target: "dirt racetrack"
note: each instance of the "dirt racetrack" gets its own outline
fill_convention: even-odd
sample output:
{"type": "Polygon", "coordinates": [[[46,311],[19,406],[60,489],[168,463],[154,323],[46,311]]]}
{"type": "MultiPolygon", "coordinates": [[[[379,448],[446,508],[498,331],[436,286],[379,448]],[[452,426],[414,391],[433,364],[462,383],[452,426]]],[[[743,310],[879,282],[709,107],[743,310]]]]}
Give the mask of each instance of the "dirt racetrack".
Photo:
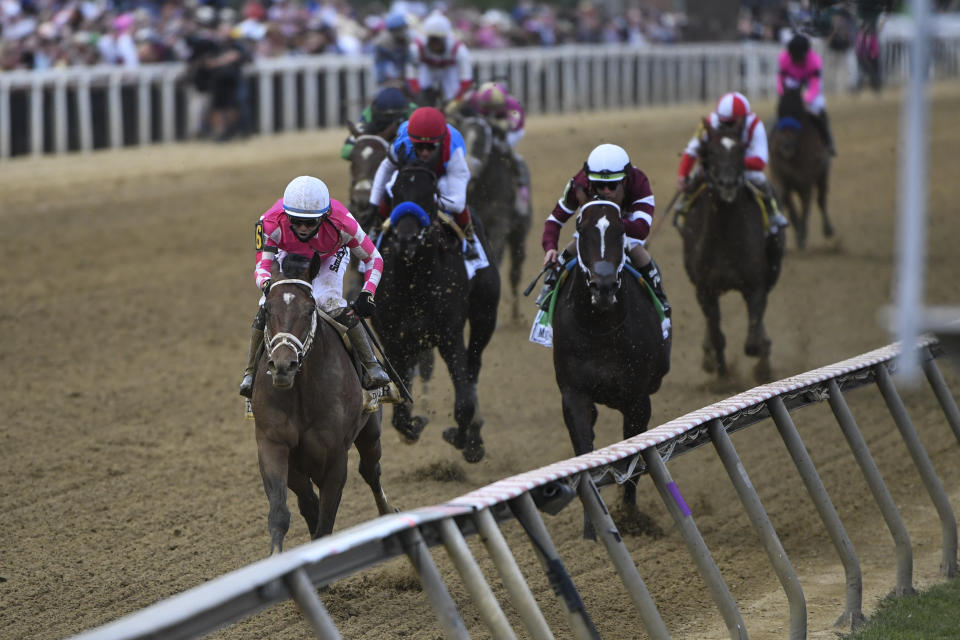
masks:
{"type": "MultiPolygon", "coordinates": [[[[346,198],[347,165],[337,157],[343,131],[284,136],[223,146],[189,145],[7,163],[0,168],[0,222],[9,274],[0,285],[0,452],[0,638],[60,638],[102,624],[261,558],[268,552],[267,508],[258,473],[252,423],[244,420],[238,388],[257,294],[252,282],[254,222],[293,176],[307,173],[325,178],[336,197],[346,198]]],[[[839,147],[829,200],[839,237],[825,242],[813,217],[808,252],[789,251],[766,315],[776,377],[792,376],[890,343],[877,315],[889,300],[894,274],[899,101],[892,90],[883,96],[837,97],[829,101],[839,147]]],[[[571,456],[548,350],[526,341],[534,306],[526,300],[524,325],[512,325],[502,304],[500,326],[485,356],[479,389],[488,457],[470,466],[439,435],[453,420],[449,384],[442,369],[421,405],[432,418],[419,444],[405,447],[389,425],[384,436],[384,485],[393,502],[402,509],[438,503],[495,480],[571,456]]],[[[671,196],[679,154],[705,106],[531,119],[520,148],[532,167],[536,215],[525,281],[538,271],[541,222],[593,144],[617,140],[649,176],[661,207],[671,196]]],[[[705,447],[669,465],[755,639],[787,637],[787,600],[720,464],[705,447]]],[[[807,598],[810,638],[834,638],[833,622],[843,611],[843,574],[839,561],[772,423],[740,431],[732,438],[799,575],[807,598]]],[[[732,293],[722,302],[733,378],[721,384],[699,369],[703,321],[681,263],[679,235],[665,223],[651,243],[676,312],[672,370],[654,400],[653,426],[752,386],[751,360],[742,354],[746,314],[732,293]]],[[[826,404],[798,411],[794,418],[861,559],[867,614],[896,583],[893,542],[826,404]]],[[[724,625],[649,479],[640,480],[639,505],[655,525],[625,539],[675,638],[725,638],[724,625]]],[[[322,597],[346,638],[440,638],[442,633],[404,558],[335,584],[322,597]]],[[[941,544],[939,520],[877,390],[870,387],[848,394],[848,401],[907,524],[913,547],[916,587],[937,583],[941,544]]],[[[959,304],[956,153],[960,145],[960,86],[937,86],[932,105],[927,303],[959,304]]],[[[645,638],[642,625],[601,546],[580,539],[580,509],[569,509],[545,521],[603,638],[645,638]]],[[[955,508],[960,506],[960,449],[926,383],[903,397],[955,508]]],[[[299,639],[313,636],[294,604],[287,603],[217,632],[222,639],[299,639]]],[[[563,614],[515,522],[504,525],[526,576],[559,638],[570,638],[563,614]]],[[[354,456],[337,530],[376,516],[373,500],[355,470],[354,456]]],[[[490,637],[442,549],[435,556],[474,638],[490,637]]],[[[597,431],[598,447],[620,439],[618,417],[603,409],[597,431]]],[[[309,541],[303,521],[294,513],[287,548],[309,541]]],[[[940,365],[955,392],[958,377],[944,362],[940,365]]],[[[765,119],[774,111],[770,102],[753,105],[765,119]]],[[[516,613],[507,603],[504,608],[522,634],[516,613]]],[[[479,559],[487,557],[475,539],[469,540],[479,559]]],[[[618,498],[612,487],[603,494],[611,506],[618,498]]]]}

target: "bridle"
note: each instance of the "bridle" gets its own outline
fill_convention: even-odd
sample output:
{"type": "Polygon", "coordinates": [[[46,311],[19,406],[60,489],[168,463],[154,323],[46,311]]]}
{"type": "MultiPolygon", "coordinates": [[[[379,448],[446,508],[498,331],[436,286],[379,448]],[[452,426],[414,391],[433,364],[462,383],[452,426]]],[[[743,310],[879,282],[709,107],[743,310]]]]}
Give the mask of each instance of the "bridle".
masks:
{"type": "MultiPolygon", "coordinates": [[[[297,355],[297,367],[299,371],[313,343],[317,327],[317,313],[313,312],[311,320],[311,326],[307,336],[302,340],[297,336],[288,332],[279,332],[270,336],[265,332],[264,339],[269,358],[272,360],[275,351],[283,347],[289,347],[297,355]]],[[[306,287],[312,296],[312,283],[299,279],[284,279],[272,284],[271,291],[278,286],[285,284],[293,284],[306,287]]]]}
{"type": "MultiPolygon", "coordinates": [[[[601,204],[613,206],[619,216],[620,207],[614,202],[608,200],[596,199],[582,205],[580,213],[577,218],[577,259],[578,265],[585,276],[588,287],[594,293],[597,289],[597,285],[594,280],[595,275],[591,267],[584,262],[579,246],[581,237],[580,233],[582,221],[583,209],[593,205],[601,204]]],[[[621,248],[620,260],[617,265],[617,273],[616,290],[620,289],[622,282],[622,272],[625,262],[625,248],[626,238],[625,233],[621,241],[625,244],[621,248]]],[[[604,216],[593,225],[599,231],[601,246],[601,257],[605,252],[605,231],[609,223],[604,216]]]]}

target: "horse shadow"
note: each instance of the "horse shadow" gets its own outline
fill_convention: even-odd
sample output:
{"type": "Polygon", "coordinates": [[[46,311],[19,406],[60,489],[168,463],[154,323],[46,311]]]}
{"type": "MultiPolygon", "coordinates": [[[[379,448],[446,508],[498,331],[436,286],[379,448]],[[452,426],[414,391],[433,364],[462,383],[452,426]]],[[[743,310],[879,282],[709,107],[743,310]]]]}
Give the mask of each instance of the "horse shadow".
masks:
{"type": "Polygon", "coordinates": [[[822,218],[822,230],[824,237],[831,238],[834,234],[834,229],[827,210],[831,157],[818,129],[805,105],[801,90],[794,88],[785,90],[778,104],[777,120],[770,137],[770,177],[780,201],[786,209],[791,223],[795,231],[797,249],[805,250],[808,237],[808,220],[814,195],[822,218]]]}
{"type": "MultiPolygon", "coordinates": [[[[454,416],[457,426],[443,431],[443,439],[461,451],[467,462],[479,462],[485,453],[480,432],[483,422],[479,408],[477,386],[484,350],[495,330],[500,293],[500,278],[495,264],[491,263],[469,275],[455,221],[445,224],[437,203],[436,175],[424,166],[414,163],[400,167],[391,188],[392,213],[379,240],[384,263],[383,277],[378,287],[377,306],[373,321],[388,357],[408,388],[416,365],[435,347],[447,366],[454,388],[454,416]],[[469,342],[465,346],[463,333],[469,322],[469,342]]],[[[391,423],[408,442],[416,442],[427,423],[424,415],[413,416],[409,405],[395,405],[391,423]]],[[[489,251],[481,222],[474,220],[477,240],[485,251],[489,251]]]]}

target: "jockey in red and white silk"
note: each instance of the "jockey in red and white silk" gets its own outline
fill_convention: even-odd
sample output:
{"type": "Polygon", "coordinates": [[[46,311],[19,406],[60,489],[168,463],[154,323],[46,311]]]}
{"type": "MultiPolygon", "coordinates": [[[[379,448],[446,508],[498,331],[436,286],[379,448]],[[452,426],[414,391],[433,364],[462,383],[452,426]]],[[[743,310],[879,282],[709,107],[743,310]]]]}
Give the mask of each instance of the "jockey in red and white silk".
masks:
{"type": "Polygon", "coordinates": [[[383,261],[378,251],[356,220],[342,203],[334,199],[330,199],[330,211],[318,228],[317,233],[305,241],[301,241],[292,230],[288,222],[281,197],[260,218],[263,240],[262,249],[257,251],[255,276],[258,289],[270,278],[271,266],[275,258],[289,253],[301,255],[311,258],[315,254],[320,256],[323,260],[320,270],[313,282],[313,293],[319,307],[328,313],[348,305],[343,296],[342,282],[350,259],[348,251],[365,265],[363,290],[374,296],[382,274],[383,261]]]}
{"type": "MultiPolygon", "coordinates": [[[[740,126],[741,130],[740,138],[745,148],[744,168],[746,178],[759,186],[767,182],[763,172],[769,160],[767,135],[762,120],[752,111],[746,97],[737,92],[731,92],[721,97],[715,110],[708,115],[707,119],[712,130],[724,126],[740,126]]],[[[684,151],[677,175],[684,180],[690,177],[692,170],[697,163],[700,145],[707,140],[708,133],[702,124],[695,134],[689,141],[684,151]]]]}
{"type": "Polygon", "coordinates": [[[407,82],[414,96],[429,89],[438,91],[444,103],[461,98],[473,83],[473,74],[469,49],[459,40],[454,37],[449,19],[445,15],[434,12],[423,23],[424,36],[416,38],[411,44],[410,59],[406,72],[407,82]]]}

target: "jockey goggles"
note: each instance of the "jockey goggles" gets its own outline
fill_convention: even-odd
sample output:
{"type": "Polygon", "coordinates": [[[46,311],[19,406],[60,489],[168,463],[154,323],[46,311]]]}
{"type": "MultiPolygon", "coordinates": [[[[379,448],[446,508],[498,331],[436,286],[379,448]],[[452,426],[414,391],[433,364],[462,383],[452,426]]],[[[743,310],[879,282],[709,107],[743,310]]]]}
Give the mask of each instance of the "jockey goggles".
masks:
{"type": "Polygon", "coordinates": [[[622,184],[623,180],[622,178],[618,180],[591,180],[590,183],[594,191],[614,191],[622,184]]]}
{"type": "Polygon", "coordinates": [[[414,150],[418,152],[423,151],[435,152],[438,147],[440,142],[414,142],[413,145],[414,150]]]}
{"type": "Polygon", "coordinates": [[[287,213],[286,216],[289,224],[293,227],[297,227],[311,229],[319,227],[323,216],[315,217],[298,217],[287,213]]]}

